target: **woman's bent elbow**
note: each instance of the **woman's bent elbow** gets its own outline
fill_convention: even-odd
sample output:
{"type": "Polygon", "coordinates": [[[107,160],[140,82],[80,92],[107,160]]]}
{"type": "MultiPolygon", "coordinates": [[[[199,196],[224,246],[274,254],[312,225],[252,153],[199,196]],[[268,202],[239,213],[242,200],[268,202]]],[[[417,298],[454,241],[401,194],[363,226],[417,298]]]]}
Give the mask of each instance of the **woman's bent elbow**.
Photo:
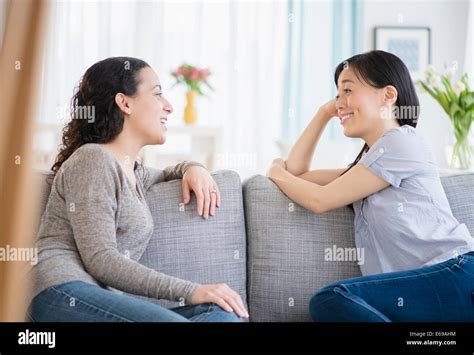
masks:
{"type": "Polygon", "coordinates": [[[320,214],[328,211],[327,207],[320,201],[313,201],[312,205],[311,206],[311,211],[316,214],[320,214]]]}

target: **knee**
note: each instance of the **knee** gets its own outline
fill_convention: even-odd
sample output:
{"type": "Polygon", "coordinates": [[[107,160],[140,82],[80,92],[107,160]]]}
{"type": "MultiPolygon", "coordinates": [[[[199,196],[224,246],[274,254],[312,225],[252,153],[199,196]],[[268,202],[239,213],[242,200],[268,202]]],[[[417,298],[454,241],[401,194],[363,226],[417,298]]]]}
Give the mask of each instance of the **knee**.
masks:
{"type": "Polygon", "coordinates": [[[318,304],[324,301],[329,297],[330,297],[335,294],[335,291],[338,287],[340,290],[341,284],[339,283],[332,283],[327,285],[320,289],[311,296],[310,301],[310,305],[313,305],[318,304]]]}
{"type": "Polygon", "coordinates": [[[341,297],[339,292],[338,294],[335,290],[340,288],[340,286],[336,284],[332,284],[325,287],[320,290],[313,295],[310,300],[309,305],[309,312],[312,320],[316,322],[319,321],[326,321],[324,316],[331,307],[331,303],[338,302],[338,298],[341,297]]]}

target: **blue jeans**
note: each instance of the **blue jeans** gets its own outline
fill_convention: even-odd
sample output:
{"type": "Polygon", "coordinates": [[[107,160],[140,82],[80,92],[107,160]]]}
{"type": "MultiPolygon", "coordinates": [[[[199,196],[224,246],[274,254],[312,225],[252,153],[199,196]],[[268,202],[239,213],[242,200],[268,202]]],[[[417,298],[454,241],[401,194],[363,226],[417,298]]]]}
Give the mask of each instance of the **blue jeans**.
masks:
{"type": "Polygon", "coordinates": [[[373,275],[348,279],[331,284],[325,287],[312,296],[309,307],[312,319],[317,322],[474,322],[474,251],[443,262],[430,266],[412,270],[373,275]]]}
{"type": "Polygon", "coordinates": [[[234,313],[228,313],[217,305],[213,304],[204,304],[193,306],[186,306],[169,309],[150,302],[127,295],[111,291],[98,286],[80,281],[72,281],[47,288],[35,297],[31,303],[28,313],[30,320],[37,322],[190,322],[238,322],[243,321],[234,313]]]}

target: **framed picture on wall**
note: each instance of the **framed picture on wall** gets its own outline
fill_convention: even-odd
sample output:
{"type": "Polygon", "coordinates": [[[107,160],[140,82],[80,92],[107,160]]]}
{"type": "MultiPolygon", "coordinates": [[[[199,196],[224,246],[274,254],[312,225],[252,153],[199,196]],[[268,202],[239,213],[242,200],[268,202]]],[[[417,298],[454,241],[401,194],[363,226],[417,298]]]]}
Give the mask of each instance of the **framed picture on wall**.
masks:
{"type": "Polygon", "coordinates": [[[374,32],[374,48],[392,53],[398,56],[407,66],[411,74],[413,80],[417,80],[422,79],[425,70],[431,62],[431,36],[429,27],[375,27],[374,32]]]}

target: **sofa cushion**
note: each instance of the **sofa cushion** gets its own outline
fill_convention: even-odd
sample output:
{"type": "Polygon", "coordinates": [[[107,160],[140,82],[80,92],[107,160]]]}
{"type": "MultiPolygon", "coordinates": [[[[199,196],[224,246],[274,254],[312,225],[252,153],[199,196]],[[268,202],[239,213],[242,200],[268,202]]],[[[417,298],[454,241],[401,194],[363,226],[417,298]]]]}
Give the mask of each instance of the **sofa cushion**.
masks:
{"type": "Polygon", "coordinates": [[[442,177],[441,181],[454,216],[459,222],[465,224],[474,238],[474,173],[470,173],[468,174],[462,174],[442,177]]]}
{"type": "Polygon", "coordinates": [[[353,213],[351,208],[347,207],[321,214],[312,213],[288,199],[272,182],[263,176],[257,175],[245,181],[243,186],[248,248],[248,289],[250,321],[310,321],[308,306],[311,294],[330,282],[351,277],[360,276],[360,269],[355,261],[325,261],[326,248],[355,248],[353,237],[353,213]]]}
{"type": "MultiPolygon", "coordinates": [[[[211,174],[219,187],[221,195],[221,204],[214,216],[206,220],[197,215],[195,194],[191,194],[191,202],[183,208],[181,180],[176,180],[152,185],[147,194],[147,201],[153,216],[154,224],[154,232],[145,252],[140,260],[142,264],[166,274],[204,284],[226,283],[232,288],[239,293],[246,305],[246,240],[241,181],[238,173],[223,170],[211,174]]],[[[167,307],[177,307],[178,303],[162,300],[149,300],[167,307]]]]}
{"type": "Polygon", "coordinates": [[[51,185],[47,184],[47,179],[50,173],[49,171],[43,170],[38,170],[33,176],[33,180],[32,182],[36,188],[40,190],[38,205],[39,218],[37,218],[37,227],[35,231],[39,230],[39,225],[42,216],[45,210],[49,197],[51,190],[51,185]]]}

